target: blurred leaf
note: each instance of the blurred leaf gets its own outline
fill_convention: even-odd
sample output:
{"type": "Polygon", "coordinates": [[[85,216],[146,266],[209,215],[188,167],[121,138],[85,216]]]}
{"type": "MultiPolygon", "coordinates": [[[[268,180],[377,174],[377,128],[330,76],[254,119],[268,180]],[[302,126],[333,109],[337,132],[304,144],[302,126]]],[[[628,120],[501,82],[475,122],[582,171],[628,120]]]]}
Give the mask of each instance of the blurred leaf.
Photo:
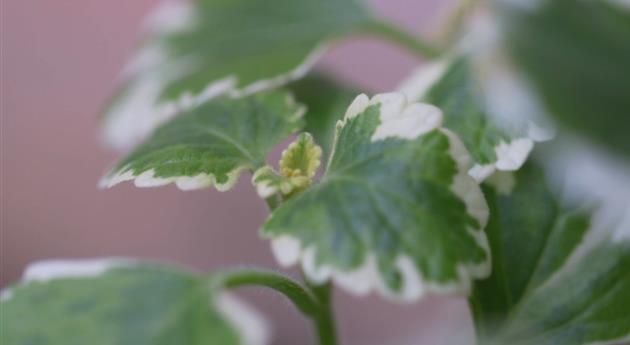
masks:
{"type": "MultiPolygon", "coordinates": [[[[87,271],[86,267],[94,267],[94,263],[79,262],[63,264],[70,273],[67,277],[42,277],[17,284],[5,292],[1,303],[2,313],[2,343],[7,345],[30,344],[62,345],[75,344],[109,345],[114,344],[126,345],[151,344],[161,345],[180,344],[202,345],[213,344],[248,344],[249,340],[242,330],[256,325],[237,324],[232,313],[238,311],[221,295],[210,290],[207,278],[195,276],[187,272],[171,267],[145,263],[133,263],[126,265],[114,265],[97,273],[87,271]],[[84,276],[76,275],[77,271],[82,271],[84,276]]],[[[264,344],[263,339],[257,339],[255,344],[264,344]]],[[[58,263],[49,266],[54,270],[58,263]]],[[[43,269],[45,264],[40,264],[39,270],[43,269]]]]}
{"type": "Polygon", "coordinates": [[[422,67],[404,83],[401,89],[413,101],[423,101],[434,105],[442,109],[444,113],[444,126],[454,131],[462,140],[474,159],[475,165],[471,170],[471,175],[481,182],[496,170],[507,171],[513,171],[519,169],[526,160],[534,144],[535,139],[530,136],[531,123],[526,119],[503,116],[491,116],[482,94],[482,90],[473,73],[471,64],[466,56],[455,56],[436,61],[422,67]],[[500,121],[509,123],[497,123],[500,121]]]}
{"type": "Polygon", "coordinates": [[[403,94],[382,94],[370,100],[364,95],[359,96],[349,108],[343,121],[337,126],[334,147],[326,172],[319,183],[288,201],[275,210],[263,227],[263,235],[271,238],[274,253],[281,264],[290,265],[301,262],[306,276],[317,283],[331,279],[351,292],[363,294],[375,288],[386,296],[406,300],[416,300],[428,290],[444,293],[466,293],[473,279],[485,276],[490,268],[486,240],[482,231],[487,217],[487,208],[479,186],[467,175],[468,163],[466,150],[455,135],[439,128],[441,112],[433,106],[421,104],[406,104],[403,94]]]}
{"type": "Polygon", "coordinates": [[[315,74],[306,77],[289,85],[289,89],[293,92],[297,100],[306,106],[307,110],[304,117],[306,122],[305,131],[312,134],[316,143],[322,147],[324,154],[324,162],[330,152],[331,147],[334,137],[334,133],[336,122],[342,119],[348,105],[355,97],[358,92],[353,91],[349,88],[341,85],[322,75],[315,74]]]}
{"type": "Polygon", "coordinates": [[[110,187],[123,181],[134,180],[137,187],[161,186],[170,183],[175,182],[179,188],[185,190],[209,187],[213,185],[221,191],[232,188],[242,169],[256,170],[264,165],[267,156],[273,147],[302,127],[301,115],[304,109],[295,103],[288,93],[280,92],[267,92],[236,99],[223,97],[211,100],[175,118],[158,128],[151,137],[122,160],[100,183],[105,187],[110,187]]]}
{"type": "Polygon", "coordinates": [[[630,293],[630,242],[605,244],[594,249],[578,262],[570,265],[543,285],[529,293],[511,315],[506,327],[498,338],[498,344],[557,345],[580,345],[600,343],[624,345],[630,341],[630,293]]]}
{"type": "Polygon", "coordinates": [[[630,127],[630,11],[606,1],[541,0],[538,5],[521,7],[515,4],[510,5],[507,1],[499,2],[505,34],[505,42],[514,59],[529,79],[554,116],[564,124],[617,152],[630,156],[630,141],[628,135],[630,127]]]}
{"type": "Polygon", "coordinates": [[[492,251],[493,273],[488,279],[477,282],[471,301],[481,344],[517,344],[582,345],[609,341],[605,344],[622,344],[630,335],[630,293],[630,243],[603,243],[581,256],[576,254],[590,228],[590,213],[583,211],[570,211],[561,207],[547,186],[542,172],[530,164],[517,173],[514,189],[508,196],[490,187],[485,188],[491,216],[486,230],[492,251]]]}
{"type": "Polygon", "coordinates": [[[306,73],[323,47],[368,21],[371,17],[359,0],[197,0],[193,1],[168,1],[154,13],[147,23],[147,33],[141,48],[126,70],[124,82],[108,110],[105,119],[105,135],[108,142],[117,147],[127,147],[146,135],[155,125],[176,112],[176,108],[194,106],[199,98],[206,99],[226,91],[239,95],[279,86],[299,77],[306,73]]]}

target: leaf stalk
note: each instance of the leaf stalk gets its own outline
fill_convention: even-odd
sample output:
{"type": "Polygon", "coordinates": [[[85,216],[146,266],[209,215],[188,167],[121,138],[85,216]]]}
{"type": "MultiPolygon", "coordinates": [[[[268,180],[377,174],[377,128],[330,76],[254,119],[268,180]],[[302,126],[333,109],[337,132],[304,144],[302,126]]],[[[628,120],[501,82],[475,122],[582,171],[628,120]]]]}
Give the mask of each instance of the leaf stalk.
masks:
{"type": "Polygon", "coordinates": [[[403,30],[399,27],[386,21],[376,19],[368,22],[359,29],[360,32],[378,37],[397,44],[404,48],[418,57],[426,59],[432,59],[441,55],[441,51],[423,38],[411,34],[403,30]]]}
{"type": "Polygon", "coordinates": [[[271,271],[255,269],[240,269],[228,271],[214,275],[211,281],[212,287],[216,289],[230,289],[249,286],[261,286],[269,288],[287,297],[302,314],[309,317],[312,321],[316,330],[319,341],[319,345],[337,345],[337,340],[335,324],[332,309],[331,288],[330,283],[320,286],[315,286],[307,284],[306,288],[299,283],[284,275],[271,271]]]}

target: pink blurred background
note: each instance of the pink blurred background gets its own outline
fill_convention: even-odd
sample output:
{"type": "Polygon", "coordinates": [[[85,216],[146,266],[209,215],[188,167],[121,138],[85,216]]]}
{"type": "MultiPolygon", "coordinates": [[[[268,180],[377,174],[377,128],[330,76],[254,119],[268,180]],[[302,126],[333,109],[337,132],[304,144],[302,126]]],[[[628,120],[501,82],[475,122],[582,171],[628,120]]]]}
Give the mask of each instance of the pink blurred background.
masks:
{"type": "MultiPolygon", "coordinates": [[[[49,258],[73,258],[103,256],[130,256],[173,261],[205,270],[211,270],[230,265],[259,265],[276,268],[267,243],[257,237],[257,229],[266,216],[265,206],[255,195],[247,177],[243,177],[234,191],[223,193],[210,190],[182,193],[173,188],[137,189],[127,184],[104,192],[96,189],[96,182],[104,171],[118,156],[99,145],[97,116],[106,99],[112,92],[116,77],[137,41],[137,29],[144,16],[157,0],[2,0],[1,177],[1,245],[0,286],[15,281],[28,262],[49,258]]],[[[345,344],[467,344],[457,337],[472,331],[465,301],[433,297],[412,306],[396,305],[376,297],[357,299],[338,291],[338,315],[345,344]]],[[[391,46],[378,42],[361,40],[347,43],[328,54],[319,66],[363,88],[378,91],[390,90],[420,61],[391,46]]],[[[249,290],[244,294],[274,322],[274,344],[308,344],[310,328],[281,297],[264,290],[249,290]]],[[[452,2],[435,0],[379,0],[372,3],[376,11],[401,23],[410,30],[431,34],[452,2]]]]}

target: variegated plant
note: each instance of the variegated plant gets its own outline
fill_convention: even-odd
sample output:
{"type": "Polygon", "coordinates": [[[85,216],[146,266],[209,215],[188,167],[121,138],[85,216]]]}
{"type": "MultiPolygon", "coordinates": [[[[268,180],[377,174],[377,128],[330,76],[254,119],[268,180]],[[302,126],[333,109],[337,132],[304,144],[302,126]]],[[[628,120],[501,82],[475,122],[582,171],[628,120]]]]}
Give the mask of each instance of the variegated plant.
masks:
{"type": "MultiPolygon", "coordinates": [[[[630,215],[617,226],[597,220],[595,208],[582,206],[559,195],[546,176],[552,142],[535,149],[535,144],[552,139],[554,117],[581,133],[629,158],[628,121],[619,118],[630,110],[630,9],[625,1],[515,0],[461,1],[443,38],[432,45],[379,18],[360,0],[166,0],[146,21],[142,43],[124,72],[121,86],[102,118],[104,138],[110,146],[131,150],[99,182],[104,189],[129,180],[139,187],[157,187],[172,183],[182,190],[211,188],[227,192],[245,172],[271,212],[260,230],[281,267],[299,265],[304,282],[267,270],[239,269],[206,274],[159,263],[120,258],[35,263],[26,270],[23,280],[2,291],[2,344],[22,344],[270,344],[269,328],[259,314],[228,293],[230,289],[251,285],[267,287],[284,295],[315,325],[318,345],[339,345],[333,317],[333,285],[361,297],[373,292],[397,302],[412,303],[431,293],[468,297],[480,344],[559,345],[622,344],[630,342],[630,215]],[[367,96],[310,69],[330,45],[355,34],[384,38],[429,61],[423,64],[394,92],[367,96]],[[268,161],[271,151],[291,139],[277,165],[268,161]],[[527,159],[533,151],[540,153],[540,159],[527,159]]],[[[620,208],[630,213],[629,194],[620,208]]]]}

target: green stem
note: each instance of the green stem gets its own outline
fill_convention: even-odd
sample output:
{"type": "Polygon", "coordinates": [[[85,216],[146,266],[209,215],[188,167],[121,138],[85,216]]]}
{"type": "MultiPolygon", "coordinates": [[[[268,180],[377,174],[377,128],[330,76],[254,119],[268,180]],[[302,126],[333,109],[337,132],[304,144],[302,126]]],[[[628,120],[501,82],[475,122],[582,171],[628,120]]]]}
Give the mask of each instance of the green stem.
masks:
{"type": "Polygon", "coordinates": [[[283,275],[274,272],[251,269],[241,269],[215,274],[212,280],[213,287],[218,288],[236,288],[248,286],[263,286],[274,290],[282,294],[290,300],[300,312],[311,319],[317,332],[319,341],[319,345],[337,345],[335,323],[332,311],[331,298],[331,289],[330,284],[319,286],[307,285],[309,289],[305,289],[302,285],[283,275]]]}
{"type": "Polygon", "coordinates": [[[317,299],[320,305],[319,313],[314,318],[315,326],[317,330],[319,339],[319,345],[336,345],[338,344],[333,310],[332,305],[331,283],[317,286],[309,284],[307,280],[307,285],[311,290],[317,299]]]}
{"type": "Polygon", "coordinates": [[[242,269],[238,270],[228,271],[214,276],[213,282],[216,286],[224,288],[235,288],[247,286],[263,286],[274,290],[284,295],[304,314],[311,317],[319,313],[320,306],[317,300],[298,283],[283,275],[274,272],[250,269],[242,269]]]}
{"type": "Polygon", "coordinates": [[[414,54],[422,58],[436,58],[441,54],[440,50],[435,47],[431,44],[419,37],[412,35],[398,27],[388,22],[375,19],[366,23],[360,30],[362,32],[380,37],[387,40],[398,44],[414,54]]]}
{"type": "MultiPolygon", "coordinates": [[[[304,314],[311,318],[317,333],[319,345],[338,345],[332,302],[331,283],[320,285],[315,285],[310,283],[307,278],[303,275],[305,284],[308,289],[304,289],[301,285],[282,275],[277,274],[273,272],[262,272],[254,270],[242,270],[224,273],[220,285],[229,288],[251,285],[262,285],[273,289],[283,294],[292,301],[297,308],[304,314]]],[[[270,211],[274,211],[282,202],[282,199],[275,194],[265,200],[270,211]]]]}
{"type": "Polygon", "coordinates": [[[469,310],[470,310],[474,325],[477,340],[477,344],[481,344],[483,336],[486,330],[486,325],[481,316],[482,314],[482,307],[479,301],[479,297],[474,291],[468,299],[469,310]]]}

